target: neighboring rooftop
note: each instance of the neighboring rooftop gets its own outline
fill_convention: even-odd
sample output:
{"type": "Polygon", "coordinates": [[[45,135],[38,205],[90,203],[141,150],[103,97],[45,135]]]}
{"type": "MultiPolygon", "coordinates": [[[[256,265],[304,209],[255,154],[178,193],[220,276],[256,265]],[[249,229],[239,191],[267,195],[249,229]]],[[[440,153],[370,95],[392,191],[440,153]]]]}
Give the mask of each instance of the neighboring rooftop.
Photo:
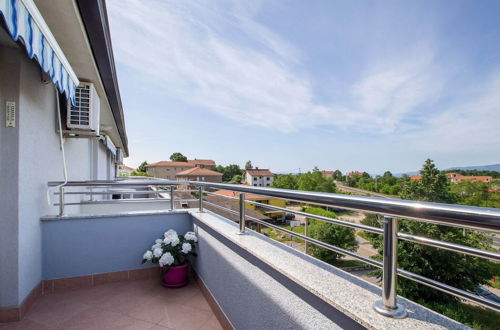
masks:
{"type": "Polygon", "coordinates": [[[247,173],[252,176],[274,176],[274,174],[268,169],[260,169],[257,167],[258,168],[246,170],[247,173]]]}
{"type": "Polygon", "coordinates": [[[123,164],[121,165],[119,165],[119,169],[122,170],[131,171],[135,171],[136,169],[123,164]]]}
{"type": "Polygon", "coordinates": [[[192,176],[197,175],[197,176],[201,175],[206,176],[221,176],[224,174],[209,169],[198,167],[194,167],[180,172],[175,175],[178,176],[192,176]]]}
{"type": "Polygon", "coordinates": [[[191,163],[187,162],[183,162],[165,161],[160,161],[146,165],[146,167],[194,167],[195,165],[191,163]]]}
{"type": "Polygon", "coordinates": [[[207,159],[196,159],[196,158],[192,160],[188,160],[188,163],[190,163],[196,166],[216,166],[216,165],[215,161],[207,159]]]}

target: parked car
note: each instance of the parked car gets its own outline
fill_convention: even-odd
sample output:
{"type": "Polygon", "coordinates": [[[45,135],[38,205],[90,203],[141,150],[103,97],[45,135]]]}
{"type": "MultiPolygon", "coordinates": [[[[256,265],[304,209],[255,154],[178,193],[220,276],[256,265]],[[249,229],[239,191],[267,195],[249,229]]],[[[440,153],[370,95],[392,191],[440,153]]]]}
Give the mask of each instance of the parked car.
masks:
{"type": "Polygon", "coordinates": [[[481,286],[477,286],[475,289],[476,294],[484,298],[495,302],[500,303],[500,297],[496,295],[490,291],[481,286]]]}

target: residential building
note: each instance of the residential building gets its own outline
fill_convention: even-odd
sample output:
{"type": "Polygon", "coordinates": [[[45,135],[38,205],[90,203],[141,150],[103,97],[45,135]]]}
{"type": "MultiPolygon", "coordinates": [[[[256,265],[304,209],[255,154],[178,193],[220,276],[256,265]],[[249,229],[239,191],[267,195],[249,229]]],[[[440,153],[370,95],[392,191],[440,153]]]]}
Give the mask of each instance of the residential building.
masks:
{"type": "MultiPolygon", "coordinates": [[[[464,181],[479,182],[489,183],[493,181],[493,178],[490,176],[468,176],[462,175],[458,173],[452,172],[448,173],[445,174],[450,182],[451,183],[459,183],[464,181]]],[[[420,175],[414,175],[410,176],[411,181],[412,180],[419,180],[423,177],[419,174],[420,175]]]]}
{"type": "Polygon", "coordinates": [[[348,173],[347,176],[349,177],[358,176],[362,176],[363,174],[363,172],[357,171],[352,171],[348,173]]]}
{"type": "Polygon", "coordinates": [[[188,163],[190,163],[198,167],[212,169],[210,170],[215,170],[216,166],[216,165],[215,161],[206,159],[196,159],[196,158],[192,160],[188,160],[188,163]]]}
{"type": "Polygon", "coordinates": [[[146,170],[147,174],[151,175],[156,178],[160,178],[170,180],[176,180],[176,174],[178,173],[195,167],[195,165],[191,163],[187,162],[162,161],[161,161],[146,165],[146,170]]]}
{"type": "Polygon", "coordinates": [[[324,170],[322,170],[321,173],[324,178],[333,178],[334,171],[324,170]]]}
{"type": "Polygon", "coordinates": [[[201,181],[208,182],[221,183],[223,174],[206,168],[198,167],[194,167],[177,173],[175,177],[177,181],[201,181]]]}
{"type": "Polygon", "coordinates": [[[245,182],[246,184],[251,186],[268,187],[272,185],[274,178],[275,174],[271,173],[269,169],[260,169],[257,167],[253,169],[246,170],[245,177],[245,182]]]}
{"type": "MultiPolygon", "coordinates": [[[[19,308],[31,300],[27,299],[37,293],[44,278],[42,242],[43,231],[41,217],[56,212],[58,208],[47,203],[47,181],[112,180],[118,173],[118,166],[128,154],[127,138],[105,7],[100,1],[68,0],[43,1],[0,0],[0,113],[2,120],[0,127],[0,196],[1,220],[0,225],[0,321],[7,315],[19,319],[19,308]],[[85,100],[91,100],[91,104],[86,105],[85,100]]],[[[68,194],[65,203],[79,202],[81,197],[68,194]]],[[[67,205],[66,212],[78,212],[80,205],[67,205]]],[[[105,200],[111,197],[104,195],[95,195],[93,200],[105,200]]]]}
{"type": "Polygon", "coordinates": [[[130,176],[136,169],[123,164],[120,164],[118,168],[118,172],[119,176],[130,176]]]}
{"type": "Polygon", "coordinates": [[[215,170],[216,165],[213,160],[199,159],[192,160],[188,160],[187,162],[167,161],[160,161],[150,164],[146,165],[146,172],[154,177],[159,178],[170,180],[176,180],[176,174],[187,170],[195,167],[202,168],[206,168],[211,170],[215,170]]]}
{"type": "MultiPolygon", "coordinates": [[[[286,201],[283,199],[267,196],[256,194],[247,193],[245,196],[245,200],[256,202],[263,204],[285,208],[286,206],[286,201]]],[[[261,206],[249,203],[246,203],[246,208],[260,213],[275,221],[280,221],[284,220],[285,216],[285,211],[275,210],[261,206]]],[[[218,190],[213,193],[216,195],[228,197],[232,199],[233,204],[238,204],[236,199],[240,196],[237,192],[228,190],[218,190]]]]}
{"type": "Polygon", "coordinates": [[[492,176],[468,176],[462,175],[458,173],[453,172],[447,173],[445,173],[451,183],[457,183],[465,181],[478,182],[490,183],[493,179],[492,176]]]}

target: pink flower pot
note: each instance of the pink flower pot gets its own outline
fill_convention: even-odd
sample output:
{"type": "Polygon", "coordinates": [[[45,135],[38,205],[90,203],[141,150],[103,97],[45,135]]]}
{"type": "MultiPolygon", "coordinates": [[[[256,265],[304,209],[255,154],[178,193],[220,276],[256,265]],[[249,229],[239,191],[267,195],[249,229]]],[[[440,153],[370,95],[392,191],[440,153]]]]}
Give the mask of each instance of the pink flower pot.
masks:
{"type": "Polygon", "coordinates": [[[162,285],[171,288],[175,288],[184,286],[188,283],[188,279],[187,274],[188,276],[189,263],[179,266],[165,267],[165,271],[163,275],[162,285]]]}

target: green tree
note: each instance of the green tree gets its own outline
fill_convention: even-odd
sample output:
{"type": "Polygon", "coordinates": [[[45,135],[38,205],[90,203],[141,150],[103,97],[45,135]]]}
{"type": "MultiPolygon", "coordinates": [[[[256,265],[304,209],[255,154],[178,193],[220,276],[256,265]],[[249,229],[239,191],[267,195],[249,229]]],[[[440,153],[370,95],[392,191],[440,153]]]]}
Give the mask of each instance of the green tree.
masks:
{"type": "Polygon", "coordinates": [[[320,171],[312,171],[314,172],[309,172],[302,174],[298,177],[297,186],[298,190],[310,191],[327,192],[336,192],[336,187],[334,182],[332,178],[325,178],[320,171]]]}
{"type": "Polygon", "coordinates": [[[146,172],[147,170],[146,166],[148,165],[147,161],[143,161],[145,162],[142,162],[136,170],[136,171],[141,172],[146,172]]]}
{"type": "Polygon", "coordinates": [[[337,169],[337,170],[334,171],[333,176],[333,180],[342,181],[343,179],[343,175],[341,171],[337,169]]]}
{"type": "Polygon", "coordinates": [[[242,178],[243,179],[241,174],[237,174],[236,176],[235,174],[231,180],[232,182],[236,182],[238,183],[242,182],[242,178]]]}
{"type": "Polygon", "coordinates": [[[234,176],[239,175],[241,176],[243,172],[238,165],[234,164],[230,164],[224,168],[222,180],[225,182],[231,181],[232,180],[234,176]]]}
{"type": "MultiPolygon", "coordinates": [[[[356,251],[358,244],[355,237],[355,233],[354,229],[329,223],[323,221],[307,218],[306,220],[310,223],[308,236],[338,247],[351,251],[356,251]]],[[[308,250],[311,255],[319,259],[328,263],[333,263],[339,259],[342,255],[339,254],[327,249],[311,244],[308,250]]],[[[307,207],[305,211],[307,213],[333,218],[337,217],[335,213],[319,207],[307,207]]]]}
{"type": "Polygon", "coordinates": [[[252,165],[251,161],[249,159],[245,164],[245,170],[248,170],[253,168],[252,165]]]}
{"type": "Polygon", "coordinates": [[[450,190],[450,184],[445,174],[440,172],[436,167],[432,160],[427,159],[424,164],[420,172],[421,176],[422,176],[420,180],[413,180],[407,181],[405,185],[403,185],[400,195],[403,199],[437,202],[448,203],[456,203],[456,197],[450,190]]]}
{"type": "MultiPolygon", "coordinates": [[[[458,253],[405,241],[398,241],[398,267],[470,292],[478,285],[486,283],[493,276],[489,262],[480,258],[468,256],[458,253]]],[[[399,231],[419,236],[485,249],[491,245],[491,237],[476,231],[421,222],[413,220],[401,219],[399,223],[399,231]]],[[[402,197],[414,200],[436,202],[447,202],[454,201],[455,197],[450,191],[450,185],[443,174],[436,168],[431,159],[426,160],[420,173],[422,176],[421,180],[407,182],[403,188],[402,197]]],[[[412,300],[423,302],[430,302],[455,303],[457,299],[450,295],[444,294],[434,289],[403,278],[398,278],[398,293],[412,300]]],[[[382,254],[382,247],[381,237],[371,237],[370,240],[374,246],[379,247],[379,253],[382,254]]]]}
{"type": "Polygon", "coordinates": [[[272,186],[272,187],[277,188],[286,189],[290,189],[294,190],[298,189],[298,175],[288,174],[284,175],[277,175],[273,181],[272,186]]]}
{"type": "Polygon", "coordinates": [[[175,152],[170,156],[170,160],[172,161],[181,162],[187,162],[187,157],[183,155],[183,154],[179,152],[175,152]]]}

